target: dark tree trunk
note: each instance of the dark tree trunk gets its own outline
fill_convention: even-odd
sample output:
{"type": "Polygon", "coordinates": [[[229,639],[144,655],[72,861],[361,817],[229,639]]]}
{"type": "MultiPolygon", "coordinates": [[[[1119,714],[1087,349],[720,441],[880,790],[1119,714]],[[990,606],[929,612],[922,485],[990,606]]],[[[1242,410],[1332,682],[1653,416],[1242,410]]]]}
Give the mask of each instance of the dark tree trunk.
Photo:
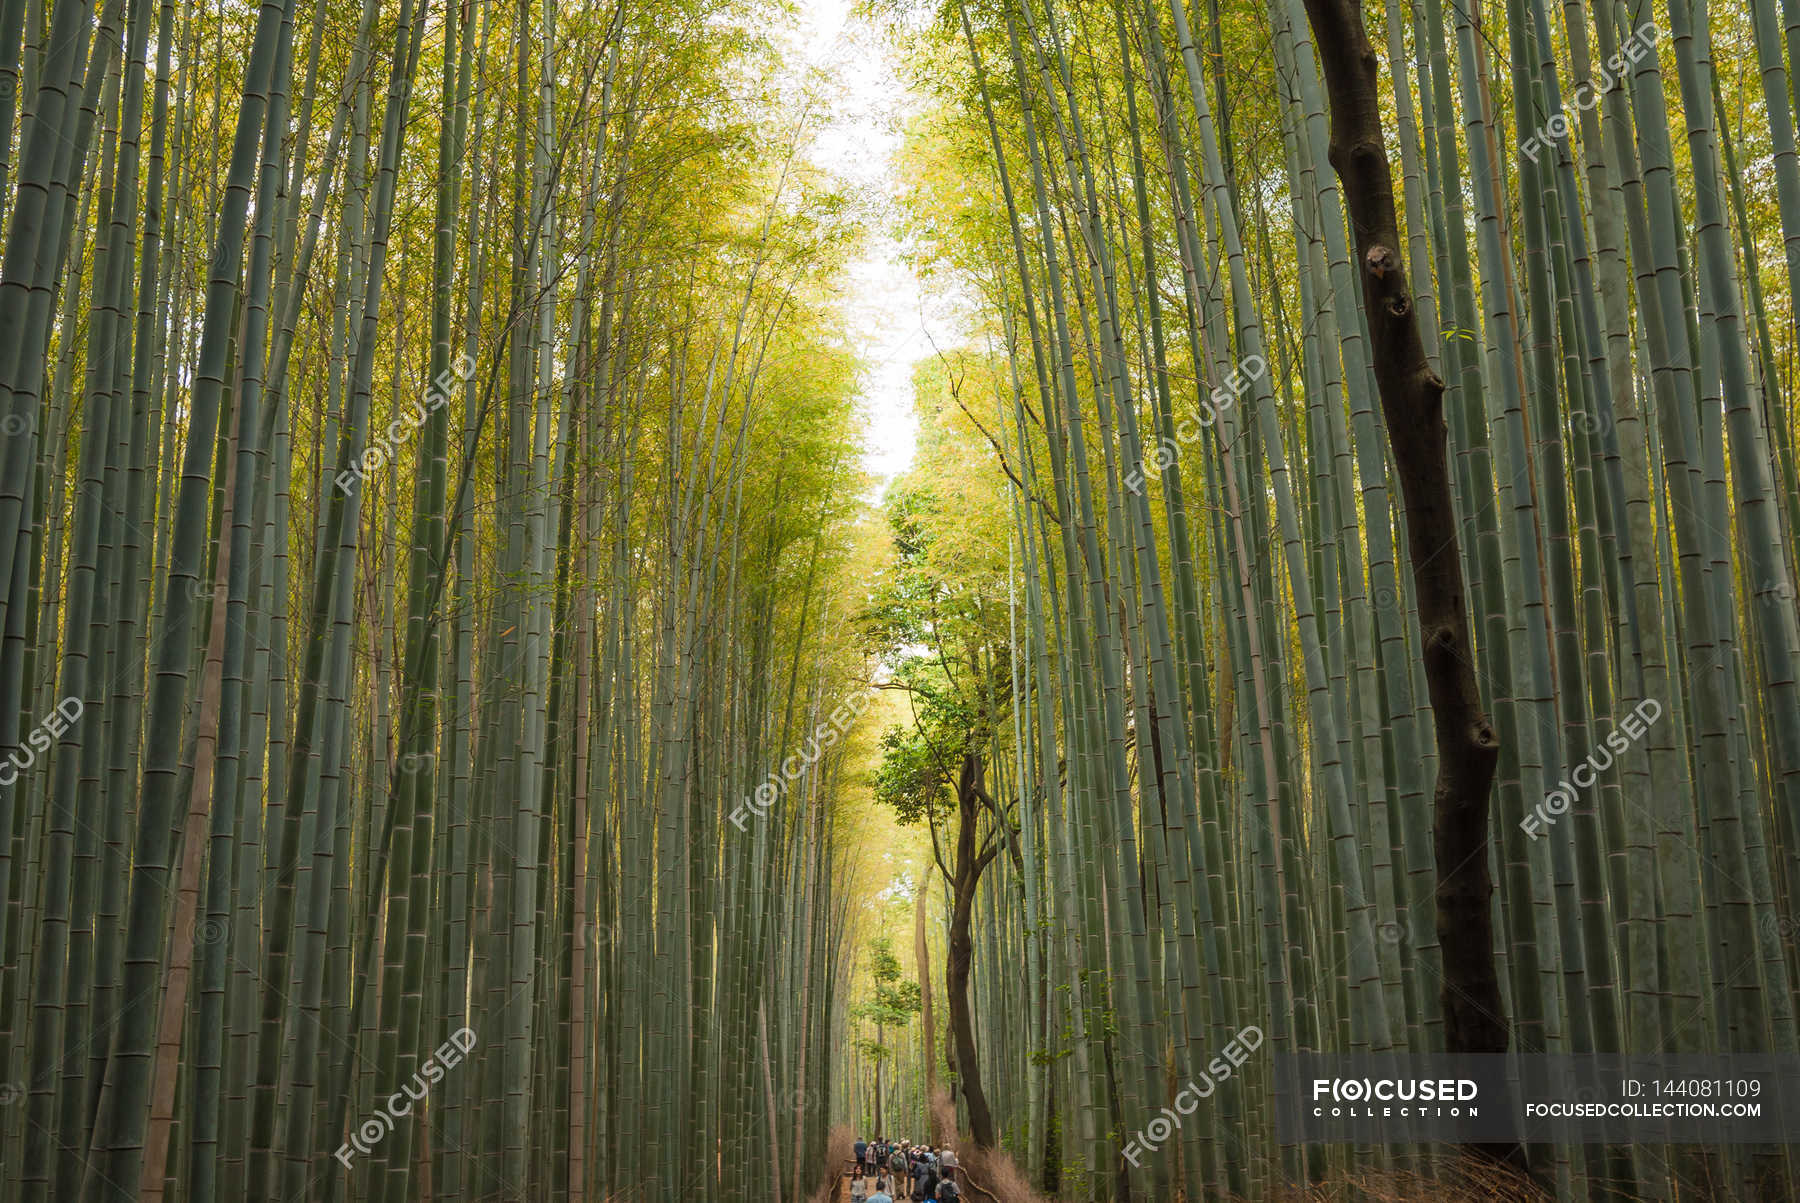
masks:
{"type": "Polygon", "coordinates": [[[952,885],[952,906],[947,971],[947,989],[955,1068],[968,1111],[971,1138],[979,1149],[993,1149],[995,1140],[992,1116],[981,1083],[968,994],[972,957],[971,922],[976,889],[981,873],[994,856],[998,841],[978,856],[976,834],[984,772],[980,758],[973,753],[964,756],[957,787],[958,821],[952,885]]]}
{"type": "MultiPolygon", "coordinates": [[[[1483,710],[1474,671],[1443,414],[1444,383],[1429,365],[1402,262],[1392,178],[1381,125],[1378,60],[1364,29],[1360,0],[1305,0],[1326,84],[1331,116],[1330,159],[1341,181],[1356,245],[1376,380],[1401,488],[1438,759],[1434,806],[1437,928],[1442,948],[1441,1000],[1448,1053],[1502,1053],[1510,1037],[1494,959],[1489,862],[1489,800],[1498,754],[1498,737],[1483,710]]],[[[1523,1157],[1516,1145],[1482,1151],[1518,1163],[1523,1157]]]]}

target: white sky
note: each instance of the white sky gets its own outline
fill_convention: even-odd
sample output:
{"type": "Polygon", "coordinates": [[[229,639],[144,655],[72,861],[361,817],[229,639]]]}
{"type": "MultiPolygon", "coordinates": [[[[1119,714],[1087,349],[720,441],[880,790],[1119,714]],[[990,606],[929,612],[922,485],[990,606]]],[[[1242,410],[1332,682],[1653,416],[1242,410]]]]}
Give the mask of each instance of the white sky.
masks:
{"type": "Polygon", "coordinates": [[[809,63],[825,70],[842,92],[831,121],[816,141],[814,158],[864,193],[877,209],[866,254],[849,264],[848,335],[868,366],[860,385],[866,418],[864,466],[876,479],[877,491],[912,462],[916,441],[916,422],[912,406],[911,374],[915,363],[933,353],[933,343],[946,350],[962,342],[950,303],[926,291],[902,256],[902,245],[892,237],[895,214],[888,159],[901,143],[901,121],[914,102],[893,67],[881,29],[852,11],[852,0],[799,0],[800,45],[809,63]]]}

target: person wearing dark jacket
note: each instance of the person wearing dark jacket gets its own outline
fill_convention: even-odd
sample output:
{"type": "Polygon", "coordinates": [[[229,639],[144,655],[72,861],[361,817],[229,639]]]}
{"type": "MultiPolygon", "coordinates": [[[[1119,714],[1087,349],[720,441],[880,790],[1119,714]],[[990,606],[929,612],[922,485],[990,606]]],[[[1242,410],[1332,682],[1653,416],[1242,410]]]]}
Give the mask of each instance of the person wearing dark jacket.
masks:
{"type": "Polygon", "coordinates": [[[938,1169],[933,1156],[929,1152],[921,1163],[917,1181],[916,1198],[920,1200],[935,1200],[937,1187],[940,1181],[938,1169]]]}

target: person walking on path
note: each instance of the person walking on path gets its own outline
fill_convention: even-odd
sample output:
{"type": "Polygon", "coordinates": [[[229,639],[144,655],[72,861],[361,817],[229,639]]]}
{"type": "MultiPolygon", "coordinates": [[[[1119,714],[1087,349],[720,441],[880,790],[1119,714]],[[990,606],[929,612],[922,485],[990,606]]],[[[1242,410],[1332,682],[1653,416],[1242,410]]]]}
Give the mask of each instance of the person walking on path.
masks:
{"type": "Polygon", "coordinates": [[[894,1178],[895,1189],[904,1196],[907,1192],[907,1156],[903,1146],[896,1146],[891,1154],[888,1167],[894,1178]]]}
{"type": "Polygon", "coordinates": [[[939,1178],[938,1169],[933,1155],[927,1152],[920,1163],[916,1183],[916,1199],[921,1200],[934,1200],[939,1178]]]}
{"type": "Polygon", "coordinates": [[[886,1193],[886,1179],[877,1179],[875,1185],[875,1193],[868,1197],[867,1203],[894,1203],[892,1197],[886,1193]]]}
{"type": "Polygon", "coordinates": [[[956,1154],[949,1147],[940,1150],[935,1160],[938,1180],[933,1194],[929,1197],[936,1203],[948,1203],[953,1200],[958,1200],[963,1196],[957,1183],[959,1164],[956,1154]]]}

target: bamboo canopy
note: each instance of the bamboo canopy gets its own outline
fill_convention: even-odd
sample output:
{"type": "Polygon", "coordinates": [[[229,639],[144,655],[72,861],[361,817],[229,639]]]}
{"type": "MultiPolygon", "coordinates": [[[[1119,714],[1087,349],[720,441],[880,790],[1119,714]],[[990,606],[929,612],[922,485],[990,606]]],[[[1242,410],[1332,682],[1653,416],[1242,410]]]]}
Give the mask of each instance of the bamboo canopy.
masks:
{"type": "Polygon", "coordinates": [[[1800,471],[1792,396],[1800,385],[1800,16],[1792,3],[1325,0],[526,0],[0,1],[0,1200],[836,1200],[856,1136],[954,1147],[967,1196],[1085,1202],[1233,1198],[1776,1199],[1800,1195],[1800,1169],[1785,1144],[1307,1144],[1277,1122],[1274,1065],[1294,1053],[1800,1054],[1800,471]],[[954,337],[895,353],[867,316],[894,277],[954,314],[954,337]]]}

